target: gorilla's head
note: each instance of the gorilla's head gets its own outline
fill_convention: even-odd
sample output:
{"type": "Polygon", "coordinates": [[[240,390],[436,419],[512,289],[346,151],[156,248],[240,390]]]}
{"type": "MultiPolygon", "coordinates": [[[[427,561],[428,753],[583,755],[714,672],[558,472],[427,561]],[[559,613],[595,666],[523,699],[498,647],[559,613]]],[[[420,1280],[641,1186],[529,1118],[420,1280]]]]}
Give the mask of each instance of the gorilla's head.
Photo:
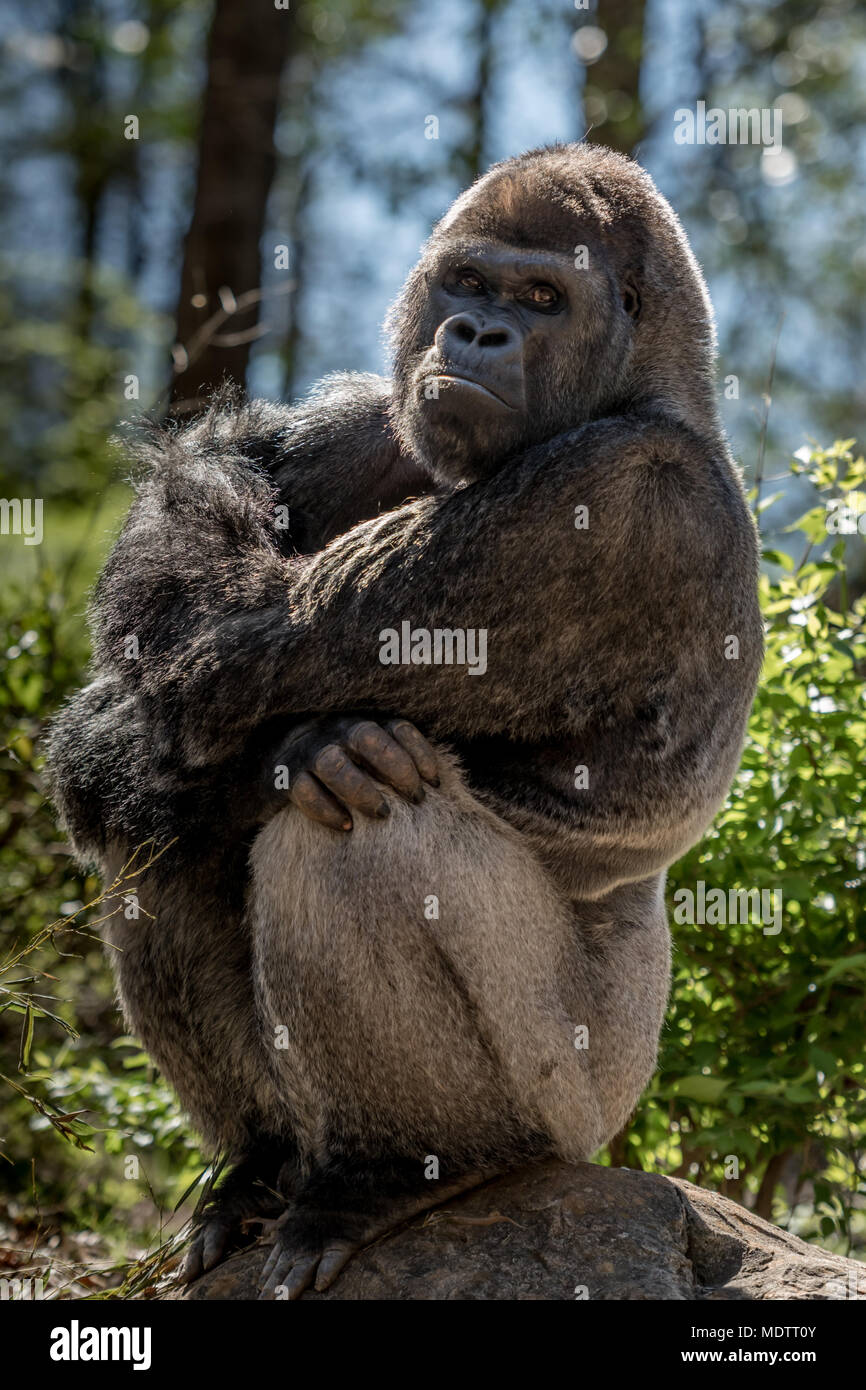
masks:
{"type": "Polygon", "coordinates": [[[402,446],[441,481],[474,480],[491,474],[511,455],[597,417],[636,410],[663,411],[709,437],[718,433],[713,376],[715,341],[711,310],[702,277],[677,218],[648,175],[632,161],[600,147],[576,144],[537,150],[495,166],[457,200],[436,227],[388,320],[394,352],[394,423],[402,446]]]}

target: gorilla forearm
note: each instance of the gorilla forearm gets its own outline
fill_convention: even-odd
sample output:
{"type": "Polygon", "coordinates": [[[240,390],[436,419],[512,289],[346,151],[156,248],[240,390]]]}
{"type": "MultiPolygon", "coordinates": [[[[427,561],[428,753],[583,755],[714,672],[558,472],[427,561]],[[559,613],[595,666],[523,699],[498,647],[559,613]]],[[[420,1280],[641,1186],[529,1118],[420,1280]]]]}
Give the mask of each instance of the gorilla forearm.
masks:
{"type": "Polygon", "coordinates": [[[106,676],[95,681],[74,696],[53,720],[48,743],[48,761],[53,797],[78,855],[93,862],[102,858],[110,834],[133,847],[151,838],[160,839],[171,814],[166,798],[160,794],[135,696],[125,694],[118,682],[106,676]]]}
{"type": "Polygon", "coordinates": [[[331,379],[293,409],[261,403],[217,405],[205,418],[178,433],[159,431],[139,450],[140,460],[151,468],[97,586],[92,622],[97,679],[63,708],[51,725],[49,764],[55,799],[79,853],[90,860],[102,856],[108,832],[131,847],[153,837],[162,844],[182,830],[189,841],[198,831],[221,843],[234,838],[255,821],[256,788],[251,785],[268,749],[269,729],[257,729],[237,744],[233,761],[221,746],[206,766],[188,767],[176,760],[164,725],[155,670],[225,608],[226,596],[246,591],[253,604],[285,552],[316,550],[341,529],[430,485],[417,468],[402,461],[387,420],[389,384],[381,378],[356,375],[331,379]],[[275,528],[277,505],[289,508],[289,530],[275,528]]]}
{"type": "Polygon", "coordinates": [[[77,695],[55,716],[48,739],[48,760],[53,796],[80,858],[103,863],[109,844],[131,851],[151,840],[158,848],[182,833],[187,847],[205,839],[215,849],[254,827],[256,802],[250,772],[264,742],[261,734],[248,741],[242,754],[213,768],[183,769],[163,759],[138,697],[125,691],[116,677],[99,677],[77,695]]]}
{"type": "Polygon", "coordinates": [[[128,688],[139,689],[142,671],[170,654],[231,602],[254,606],[284,557],[318,550],[342,530],[431,486],[418,469],[402,460],[387,423],[388,383],[379,377],[356,376],[324,383],[312,397],[292,409],[261,402],[227,408],[215,407],[204,419],[181,431],[161,430],[137,449],[140,461],[150,469],[96,588],[93,615],[95,660],[101,670],[115,670],[128,688]],[[129,657],[128,640],[133,637],[144,663],[129,657]]]}

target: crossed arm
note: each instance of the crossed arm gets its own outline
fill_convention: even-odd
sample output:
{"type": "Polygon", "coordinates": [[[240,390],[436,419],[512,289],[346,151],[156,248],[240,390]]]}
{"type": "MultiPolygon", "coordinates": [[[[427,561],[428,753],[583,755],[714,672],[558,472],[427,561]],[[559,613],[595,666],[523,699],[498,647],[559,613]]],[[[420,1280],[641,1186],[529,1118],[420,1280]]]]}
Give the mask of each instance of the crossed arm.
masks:
{"type": "Polygon", "coordinates": [[[316,554],[285,559],[275,543],[269,495],[258,477],[230,463],[176,465],[172,478],[147,491],[102,583],[97,649],[101,661],[159,707],[188,765],[204,764],[238,747],[246,733],[272,717],[366,706],[398,711],[444,737],[501,733],[531,739],[554,732],[566,688],[583,695],[589,709],[600,678],[641,685],[641,653],[633,650],[624,663],[623,639],[651,600],[645,576],[654,572],[659,610],[662,590],[686,581],[652,498],[648,515],[634,453],[642,446],[638,429],[607,421],[541,447],[488,482],[413,502],[353,528],[316,554]],[[454,665],[383,665],[380,633],[408,621],[416,629],[486,629],[488,668],[482,677],[454,665]],[[574,508],[582,504],[591,510],[589,530],[575,530],[574,508]],[[137,638],[138,660],[124,662],[118,655],[131,634],[137,638]]]}
{"type": "Polygon", "coordinates": [[[359,709],[400,714],[430,735],[465,742],[494,734],[526,744],[562,739],[564,767],[572,760],[568,744],[614,721],[619,732],[618,763],[581,804],[581,817],[604,827],[617,786],[628,787],[633,815],[667,817],[678,802],[694,810],[697,762],[739,741],[753,682],[755,652],[743,663],[722,660],[723,636],[737,616],[721,562],[750,556],[736,506],[692,439],[668,424],[615,420],[592,424],[529,452],[488,481],[411,503],[351,529],[316,554],[285,558],[274,537],[272,493],[260,474],[235,458],[179,456],[145,490],[101,584],[96,648],[101,664],[136,700],[153,736],[188,774],[242,756],[248,738],[271,721],[359,709]],[[416,629],[487,630],[487,671],[482,676],[455,665],[381,663],[381,633],[406,623],[416,629]],[[647,744],[641,722],[650,699],[664,705],[664,734],[647,744]],[[119,656],[128,635],[138,638],[139,658],[129,662],[119,656]],[[575,527],[576,507],[587,507],[588,526],[575,527]],[[636,778],[646,794],[635,799],[636,778]]]}

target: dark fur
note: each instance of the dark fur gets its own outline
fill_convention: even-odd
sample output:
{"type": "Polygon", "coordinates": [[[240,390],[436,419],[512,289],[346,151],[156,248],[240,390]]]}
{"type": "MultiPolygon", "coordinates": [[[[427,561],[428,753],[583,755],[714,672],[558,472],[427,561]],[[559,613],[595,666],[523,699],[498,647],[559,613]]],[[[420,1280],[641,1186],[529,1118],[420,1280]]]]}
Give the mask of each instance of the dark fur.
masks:
{"type": "Polygon", "coordinates": [[[638,166],[600,149],[569,145],[498,165],[443,218],[393,313],[394,385],[374,377],[336,377],[294,410],[258,403],[220,408],[187,430],[159,435],[149,450],[150,471],[97,589],[94,610],[96,680],[57,719],[50,752],[59,806],[79,851],[110,873],[141,838],[181,836],[141,889],[155,918],[112,929],[126,1014],[209,1138],[243,1154],[263,1135],[297,1146],[311,1184],[336,1167],[440,1157],[451,1170],[512,1163],[546,1150],[585,1157],[623,1125],[653,1069],[667,986],[668,942],[662,903],[663,873],[706,829],[736,769],[761,657],[755,532],[715,413],[713,322],[702,280],[677,220],[638,166]],[[587,244],[594,275],[567,353],[537,344],[525,364],[527,408],[510,435],[446,429],[418,403],[417,382],[434,330],[426,285],[442,257],[480,240],[565,254],[587,244]],[[343,839],[286,810],[259,833],[252,786],[284,726],[350,708],[403,715],[459,753],[463,770],[443,751],[444,784],[418,808],[398,804],[386,825],[360,825],[343,839]],[[453,666],[382,666],[378,633],[409,619],[414,627],[488,628],[488,673],[476,678],[453,666]],[[290,537],[273,529],[273,506],[283,500],[293,511],[290,537]],[[442,898],[442,923],[424,922],[422,903],[429,892],[442,898]],[[574,1024],[590,1024],[589,1054],[570,1046],[574,1024]],[[123,637],[138,635],[141,659],[123,660],[123,637]],[[289,1025],[289,1051],[273,1050],[273,1028],[289,1025]],[[574,530],[576,505],[589,506],[589,530],[574,530]],[[739,637],[740,660],[725,660],[726,635],[739,637]],[[578,764],[590,768],[589,789],[573,789],[578,764]],[[252,844],[250,912],[242,914],[252,844]]]}

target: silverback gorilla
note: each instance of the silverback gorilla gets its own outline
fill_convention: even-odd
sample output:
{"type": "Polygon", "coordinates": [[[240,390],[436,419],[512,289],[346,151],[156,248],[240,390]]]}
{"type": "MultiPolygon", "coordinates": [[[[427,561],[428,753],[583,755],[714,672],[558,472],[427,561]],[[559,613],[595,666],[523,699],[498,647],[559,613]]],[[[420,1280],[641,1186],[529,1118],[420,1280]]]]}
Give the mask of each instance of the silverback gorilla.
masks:
{"type": "Polygon", "coordinates": [[[235,1163],[206,1210],[186,1262],[187,1279],[218,1262],[245,1220],[285,1208],[263,1279],[265,1297],[327,1288],[356,1249],[396,1223],[492,1173],[547,1154],[586,1159],[623,1127],[653,1071],[668,988],[669,941],[663,897],[665,869],[701,836],[724,797],[737,765],[761,659],[755,533],[714,405],[714,325],[702,277],[674,213],[638,165],[600,148],[576,144],[535,151],[493,167],[441,219],[391,315],[394,380],[352,374],[327,380],[296,408],[223,400],[192,425],[155,432],[144,447],[148,473],[94,595],[95,678],[56,719],[49,756],[57,801],[78,853],[111,877],[143,841],[173,842],[139,882],[140,919],[113,918],[108,931],[124,1012],[208,1139],[235,1163]],[[486,633],[486,669],[460,665],[458,635],[486,633]],[[389,631],[404,634],[394,660],[383,657],[389,631]]]}

